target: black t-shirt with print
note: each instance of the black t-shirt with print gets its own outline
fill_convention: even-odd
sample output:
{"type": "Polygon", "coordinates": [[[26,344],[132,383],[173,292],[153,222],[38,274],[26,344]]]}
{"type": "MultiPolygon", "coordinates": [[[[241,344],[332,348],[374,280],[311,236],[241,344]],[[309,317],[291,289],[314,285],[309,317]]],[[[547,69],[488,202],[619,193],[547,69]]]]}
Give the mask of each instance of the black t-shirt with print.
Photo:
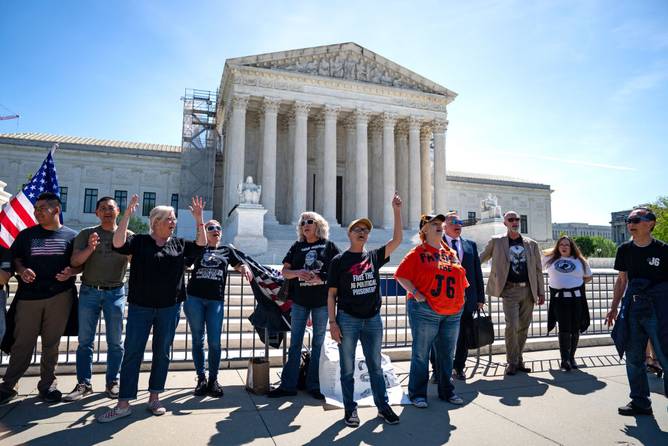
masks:
{"type": "Polygon", "coordinates": [[[225,246],[217,247],[206,247],[203,253],[195,259],[193,267],[187,287],[187,291],[188,295],[204,299],[224,301],[226,280],[227,278],[228,265],[235,267],[241,263],[229,247],[225,246]]]}
{"type": "Polygon", "coordinates": [[[509,251],[508,253],[510,264],[507,281],[513,283],[528,282],[527,257],[526,249],[525,248],[522,237],[515,239],[508,237],[509,243],[509,251]]]}
{"type": "Polygon", "coordinates": [[[164,308],[172,306],[185,299],[185,282],[184,278],[185,258],[196,257],[203,251],[203,247],[199,247],[195,242],[173,237],[169,239],[164,246],[158,246],[153,238],[148,234],[137,234],[128,236],[126,242],[121,248],[112,248],[123,255],[132,255],[129,281],[128,302],[137,305],[150,308],[164,308]]]}
{"type": "Polygon", "coordinates": [[[40,224],[20,231],[10,250],[14,259],[20,259],[24,267],[33,270],[36,277],[32,283],[25,283],[19,278],[19,283],[15,298],[22,300],[36,300],[49,298],[75,287],[75,275],[63,282],[57,280],[56,275],[70,265],[70,260],[73,250],[74,239],[78,233],[64,225],[55,231],[44,229],[40,224]]]}
{"type": "Polygon", "coordinates": [[[337,288],[337,298],[338,308],[351,315],[360,318],[369,318],[374,316],[379,312],[381,305],[380,278],[379,269],[390,260],[385,255],[385,246],[377,249],[360,253],[353,253],[347,250],[333,258],[330,266],[327,287],[331,288],[337,288]]]}
{"type": "Polygon", "coordinates": [[[654,239],[647,247],[639,247],[631,241],[626,242],[619,246],[617,250],[614,266],[614,270],[626,272],[629,280],[638,278],[642,278],[651,280],[653,284],[668,281],[668,244],[658,240],[654,239]]]}
{"type": "Polygon", "coordinates": [[[290,279],[290,298],[297,304],[309,308],[315,308],[327,305],[327,280],[329,267],[332,259],[341,252],[339,249],[332,241],[322,239],[312,243],[301,241],[295,242],[291,247],[282,262],[290,264],[290,269],[298,270],[303,269],[311,271],[317,274],[324,283],[320,285],[313,285],[298,278],[290,279]]]}

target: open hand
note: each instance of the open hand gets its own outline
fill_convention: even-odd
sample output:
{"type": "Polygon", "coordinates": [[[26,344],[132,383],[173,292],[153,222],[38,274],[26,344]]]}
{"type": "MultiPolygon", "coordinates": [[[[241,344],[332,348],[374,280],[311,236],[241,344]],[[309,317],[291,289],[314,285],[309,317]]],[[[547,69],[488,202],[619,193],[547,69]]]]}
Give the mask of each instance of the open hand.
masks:
{"type": "Polygon", "coordinates": [[[605,318],[605,320],[607,327],[610,327],[614,325],[616,319],[618,314],[618,310],[616,308],[612,308],[607,314],[605,318]]]}
{"type": "Polygon", "coordinates": [[[202,221],[203,217],[203,212],[205,203],[202,197],[196,196],[191,198],[191,205],[188,207],[191,213],[197,222],[202,221]]]}
{"type": "Polygon", "coordinates": [[[100,238],[98,234],[96,232],[92,232],[94,233],[91,233],[88,239],[88,248],[89,248],[94,251],[100,242],[100,238]]]}
{"type": "Polygon", "coordinates": [[[55,276],[58,281],[63,282],[67,280],[73,276],[74,275],[72,269],[68,266],[55,276]]]}
{"type": "Polygon", "coordinates": [[[342,339],[343,337],[340,329],[337,323],[336,322],[332,322],[331,324],[330,322],[330,334],[333,340],[340,344],[342,343],[342,339]]]}
{"type": "Polygon", "coordinates": [[[139,202],[139,197],[137,194],[133,194],[131,198],[130,202],[126,208],[124,215],[132,216],[135,212],[139,202]]]}

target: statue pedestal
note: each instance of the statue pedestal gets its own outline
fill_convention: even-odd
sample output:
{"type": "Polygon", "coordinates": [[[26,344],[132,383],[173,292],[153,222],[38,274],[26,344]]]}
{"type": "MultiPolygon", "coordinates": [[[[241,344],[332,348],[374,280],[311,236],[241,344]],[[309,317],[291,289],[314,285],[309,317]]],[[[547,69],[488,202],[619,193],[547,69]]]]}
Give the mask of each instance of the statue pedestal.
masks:
{"type": "Polygon", "coordinates": [[[263,235],[264,221],[264,215],[268,212],[261,205],[245,204],[239,204],[232,212],[224,224],[224,243],[230,244],[244,252],[250,255],[257,255],[267,253],[268,241],[263,235]]]}
{"type": "Polygon", "coordinates": [[[10,200],[11,196],[12,195],[5,191],[4,190],[5,185],[6,187],[6,183],[2,181],[0,181],[0,209],[2,209],[5,203],[6,203],[10,200]]]}
{"type": "Polygon", "coordinates": [[[492,236],[506,233],[507,229],[503,222],[503,218],[495,218],[475,225],[464,227],[462,229],[462,237],[475,241],[480,252],[484,249],[492,237],[492,236]]]}

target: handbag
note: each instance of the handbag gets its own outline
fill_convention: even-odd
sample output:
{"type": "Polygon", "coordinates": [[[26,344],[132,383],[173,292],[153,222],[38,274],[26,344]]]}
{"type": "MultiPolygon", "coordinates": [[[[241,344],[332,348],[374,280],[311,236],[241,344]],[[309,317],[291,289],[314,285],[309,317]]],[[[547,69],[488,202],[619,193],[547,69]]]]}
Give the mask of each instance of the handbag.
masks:
{"type": "Polygon", "coordinates": [[[469,329],[466,334],[467,349],[476,349],[487,345],[491,345],[494,341],[494,329],[491,317],[487,315],[483,310],[481,315],[479,310],[477,310],[469,329]]]}

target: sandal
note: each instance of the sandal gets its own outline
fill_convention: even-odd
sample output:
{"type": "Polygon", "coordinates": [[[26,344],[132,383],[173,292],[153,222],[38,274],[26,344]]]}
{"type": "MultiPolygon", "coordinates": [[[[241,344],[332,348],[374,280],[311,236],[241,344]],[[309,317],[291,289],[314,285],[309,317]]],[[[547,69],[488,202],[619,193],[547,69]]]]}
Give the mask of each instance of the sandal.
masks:
{"type": "Polygon", "coordinates": [[[658,363],[657,360],[651,357],[647,357],[646,360],[647,368],[648,372],[653,373],[659,378],[661,378],[663,374],[663,370],[658,363]]]}

